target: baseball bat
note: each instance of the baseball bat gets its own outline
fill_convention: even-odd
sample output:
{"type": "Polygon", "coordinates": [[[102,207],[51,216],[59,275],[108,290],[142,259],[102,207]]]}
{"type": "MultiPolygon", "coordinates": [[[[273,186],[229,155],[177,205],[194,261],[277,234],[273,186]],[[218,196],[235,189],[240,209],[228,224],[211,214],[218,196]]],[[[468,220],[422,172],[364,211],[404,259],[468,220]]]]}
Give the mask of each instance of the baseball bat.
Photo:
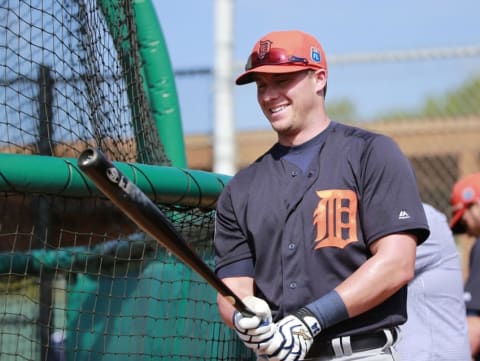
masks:
{"type": "Polygon", "coordinates": [[[180,233],[176,230],[171,222],[145,193],[125,176],[100,150],[91,148],[82,152],[78,159],[79,168],[90,178],[100,191],[140,228],[154,238],[157,242],[170,251],[183,262],[205,279],[207,283],[223,296],[240,312],[247,317],[255,315],[241,300],[211,269],[191,248],[180,233]]]}

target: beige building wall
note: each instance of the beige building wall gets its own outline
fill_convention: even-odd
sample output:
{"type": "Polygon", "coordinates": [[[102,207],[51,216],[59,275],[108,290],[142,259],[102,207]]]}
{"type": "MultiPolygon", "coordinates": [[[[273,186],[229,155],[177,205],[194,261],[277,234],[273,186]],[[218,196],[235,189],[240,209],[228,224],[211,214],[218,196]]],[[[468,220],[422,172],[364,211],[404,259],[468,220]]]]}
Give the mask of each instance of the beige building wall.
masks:
{"type": "MultiPolygon", "coordinates": [[[[421,121],[397,121],[390,123],[362,124],[364,128],[391,136],[408,157],[443,156],[447,155],[458,157],[458,165],[460,176],[480,169],[480,117],[472,117],[470,118],[460,118],[439,121],[422,119],[421,121]]],[[[238,132],[236,136],[237,154],[237,168],[241,169],[253,161],[275,143],[276,135],[271,129],[257,131],[246,131],[238,132]]],[[[188,166],[193,169],[201,169],[211,171],[213,159],[211,136],[203,134],[186,136],[186,147],[188,166]]]]}

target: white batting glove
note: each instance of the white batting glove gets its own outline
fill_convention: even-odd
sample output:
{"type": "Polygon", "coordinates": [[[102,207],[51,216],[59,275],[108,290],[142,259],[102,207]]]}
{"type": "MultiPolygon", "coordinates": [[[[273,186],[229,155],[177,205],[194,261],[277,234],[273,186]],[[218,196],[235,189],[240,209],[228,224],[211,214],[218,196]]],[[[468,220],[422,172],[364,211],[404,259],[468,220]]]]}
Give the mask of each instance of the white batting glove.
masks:
{"type": "Polygon", "coordinates": [[[268,342],[272,337],[275,331],[275,325],[272,321],[271,311],[267,303],[262,299],[252,296],[248,296],[241,301],[251,310],[255,313],[255,316],[248,317],[243,315],[236,310],[233,315],[233,323],[235,331],[246,346],[252,349],[256,352],[259,348],[264,347],[266,342],[268,342]]]}
{"type": "Polygon", "coordinates": [[[287,316],[281,320],[276,325],[276,331],[273,337],[268,343],[263,345],[256,353],[262,358],[272,361],[295,361],[304,359],[314,341],[314,337],[321,332],[321,327],[317,319],[310,310],[306,308],[302,308],[293,314],[287,316]]]}

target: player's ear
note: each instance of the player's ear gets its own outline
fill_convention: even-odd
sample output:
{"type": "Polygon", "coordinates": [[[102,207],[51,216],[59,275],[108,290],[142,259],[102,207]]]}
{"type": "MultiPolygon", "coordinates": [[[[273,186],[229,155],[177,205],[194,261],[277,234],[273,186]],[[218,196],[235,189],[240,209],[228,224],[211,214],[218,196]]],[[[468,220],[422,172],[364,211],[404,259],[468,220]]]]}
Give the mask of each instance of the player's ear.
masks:
{"type": "Polygon", "coordinates": [[[317,89],[317,93],[320,93],[320,91],[326,92],[327,79],[326,72],[324,69],[320,69],[316,70],[313,70],[313,76],[315,77],[317,89]]]}

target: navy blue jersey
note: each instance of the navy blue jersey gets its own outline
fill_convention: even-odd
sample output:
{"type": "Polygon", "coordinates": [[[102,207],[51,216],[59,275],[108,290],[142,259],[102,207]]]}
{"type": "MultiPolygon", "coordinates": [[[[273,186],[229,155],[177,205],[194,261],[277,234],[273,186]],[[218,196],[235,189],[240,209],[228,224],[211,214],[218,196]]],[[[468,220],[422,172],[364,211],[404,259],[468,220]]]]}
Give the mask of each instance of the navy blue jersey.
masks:
{"type": "Polygon", "coordinates": [[[480,316],[480,253],[480,237],[475,242],[470,252],[469,261],[469,270],[468,277],[465,284],[465,299],[467,312],[475,315],[480,316]]]}
{"type": "MultiPolygon", "coordinates": [[[[354,127],[333,123],[324,141],[319,143],[316,156],[304,173],[297,166],[276,155],[276,145],[250,166],[237,173],[222,192],[217,206],[215,240],[216,258],[216,272],[220,277],[249,276],[256,280],[256,296],[269,302],[275,321],[326,294],[348,277],[370,257],[369,245],[377,239],[393,233],[406,232],[415,234],[421,244],[429,234],[426,218],[418,192],[415,177],[409,162],[390,138],[354,127]]],[[[406,288],[403,288],[384,303],[357,317],[346,320],[322,332],[319,338],[353,334],[401,324],[406,320],[406,288]]]]}

